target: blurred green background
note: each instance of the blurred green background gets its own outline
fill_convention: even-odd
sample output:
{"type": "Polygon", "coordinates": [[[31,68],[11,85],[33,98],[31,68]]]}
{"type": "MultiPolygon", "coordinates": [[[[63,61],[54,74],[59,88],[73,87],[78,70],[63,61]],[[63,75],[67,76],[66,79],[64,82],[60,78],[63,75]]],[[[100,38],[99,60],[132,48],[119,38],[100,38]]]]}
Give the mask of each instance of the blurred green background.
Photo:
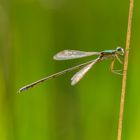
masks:
{"type": "MultiPolygon", "coordinates": [[[[60,77],[46,82],[21,94],[17,94],[17,90],[23,86],[45,76],[49,75],[64,69],[95,58],[91,57],[68,61],[54,61],[52,58],[58,51],[66,49],[73,49],[87,51],[100,51],[110,49],[115,49],[118,45],[124,48],[126,39],[127,23],[129,4],[129,0],[119,0],[115,1],[109,0],[106,1],[100,0],[16,0],[0,0],[0,140],[116,140],[118,123],[121,88],[122,77],[117,75],[112,74],[109,70],[110,60],[101,63],[94,66],[80,82],[75,86],[70,86],[70,79],[76,71],[70,73],[60,77]]],[[[135,1],[132,31],[132,35],[127,82],[127,90],[125,104],[124,120],[122,140],[140,140],[140,134],[140,78],[139,74],[140,70],[140,45],[139,41],[140,33],[140,21],[139,17],[140,9],[140,1],[135,1]]],[[[116,63],[116,67],[122,68],[122,65],[116,63]]]]}

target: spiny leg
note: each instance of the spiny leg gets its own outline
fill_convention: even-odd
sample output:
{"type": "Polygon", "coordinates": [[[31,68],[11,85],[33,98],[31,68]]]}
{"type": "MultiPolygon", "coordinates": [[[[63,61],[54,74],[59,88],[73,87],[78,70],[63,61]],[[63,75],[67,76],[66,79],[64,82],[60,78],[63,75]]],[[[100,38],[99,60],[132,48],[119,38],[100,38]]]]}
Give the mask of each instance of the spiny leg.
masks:
{"type": "Polygon", "coordinates": [[[123,64],[123,63],[119,57],[118,55],[115,55],[118,61],[122,64],[123,64]]]}
{"type": "Polygon", "coordinates": [[[113,57],[110,67],[110,69],[112,73],[120,75],[124,75],[123,74],[118,72],[119,71],[123,71],[121,70],[116,70],[114,69],[114,65],[115,59],[113,57]]]}

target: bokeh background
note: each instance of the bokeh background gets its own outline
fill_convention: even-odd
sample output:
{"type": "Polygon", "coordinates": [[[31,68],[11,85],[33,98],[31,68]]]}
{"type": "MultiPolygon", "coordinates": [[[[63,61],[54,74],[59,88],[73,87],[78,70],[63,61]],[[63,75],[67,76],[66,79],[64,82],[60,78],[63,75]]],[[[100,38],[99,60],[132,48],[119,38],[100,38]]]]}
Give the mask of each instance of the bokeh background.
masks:
{"type": "MultiPolygon", "coordinates": [[[[109,70],[110,60],[101,63],[94,66],[80,82],[75,86],[70,86],[70,79],[76,71],[70,73],[55,79],[50,80],[38,86],[20,94],[16,91],[23,86],[41,78],[77,64],[96,58],[92,57],[68,61],[54,61],[52,58],[54,54],[61,50],[67,49],[71,49],[87,51],[100,51],[110,49],[115,49],[118,45],[124,48],[126,39],[127,23],[129,4],[129,0],[119,0],[115,1],[111,0],[49,0],[0,0],[0,140],[116,140],[118,123],[121,88],[122,77],[117,75],[112,74],[109,70]]],[[[139,17],[140,9],[140,1],[135,0],[131,44],[127,82],[127,88],[125,106],[122,140],[140,140],[140,92],[140,45],[139,41],[140,33],[140,21],[139,17]]],[[[116,66],[119,70],[123,66],[116,62],[116,66]]]]}

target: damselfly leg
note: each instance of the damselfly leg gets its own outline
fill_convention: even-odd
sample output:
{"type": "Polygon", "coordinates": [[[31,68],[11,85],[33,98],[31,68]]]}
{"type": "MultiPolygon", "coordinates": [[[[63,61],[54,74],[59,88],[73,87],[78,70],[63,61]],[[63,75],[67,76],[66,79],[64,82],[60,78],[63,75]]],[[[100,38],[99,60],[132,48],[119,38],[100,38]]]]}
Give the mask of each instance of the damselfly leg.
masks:
{"type": "Polygon", "coordinates": [[[123,75],[123,74],[119,72],[123,70],[120,70],[114,69],[114,65],[115,59],[113,57],[110,67],[111,72],[118,75],[123,75]]]}

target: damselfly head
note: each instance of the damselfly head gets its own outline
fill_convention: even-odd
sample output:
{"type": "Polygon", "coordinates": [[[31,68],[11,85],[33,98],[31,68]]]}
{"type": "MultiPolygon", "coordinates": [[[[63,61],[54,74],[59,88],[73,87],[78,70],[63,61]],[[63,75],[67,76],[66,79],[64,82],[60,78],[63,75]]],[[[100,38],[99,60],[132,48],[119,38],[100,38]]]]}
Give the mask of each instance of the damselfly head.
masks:
{"type": "Polygon", "coordinates": [[[123,57],[124,53],[124,49],[120,47],[117,47],[116,50],[117,54],[122,55],[123,57]]]}

